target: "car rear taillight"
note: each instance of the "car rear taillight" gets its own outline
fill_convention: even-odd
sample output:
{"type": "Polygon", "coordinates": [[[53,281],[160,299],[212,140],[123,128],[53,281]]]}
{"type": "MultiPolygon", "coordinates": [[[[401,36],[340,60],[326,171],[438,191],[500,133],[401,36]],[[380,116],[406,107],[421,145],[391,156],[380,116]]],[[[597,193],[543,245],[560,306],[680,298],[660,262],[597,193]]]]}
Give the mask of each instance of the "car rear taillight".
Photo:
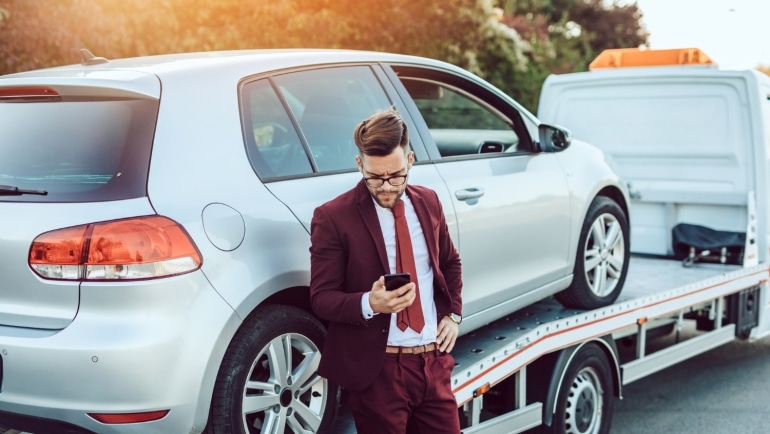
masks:
{"type": "Polygon", "coordinates": [[[35,273],[46,279],[99,281],[148,279],[171,276],[191,272],[201,267],[201,257],[193,241],[183,227],[169,218],[158,216],[145,216],[128,219],[95,223],[52,231],[40,235],[33,241],[29,256],[29,265],[35,273]]]}

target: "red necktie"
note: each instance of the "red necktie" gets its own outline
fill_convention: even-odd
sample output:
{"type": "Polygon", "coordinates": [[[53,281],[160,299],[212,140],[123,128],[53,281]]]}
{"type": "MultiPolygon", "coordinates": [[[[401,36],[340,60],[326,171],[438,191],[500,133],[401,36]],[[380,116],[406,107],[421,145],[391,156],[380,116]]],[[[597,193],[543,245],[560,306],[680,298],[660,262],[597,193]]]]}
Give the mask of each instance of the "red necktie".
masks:
{"type": "Polygon", "coordinates": [[[417,281],[417,273],[409,230],[404,212],[404,202],[400,200],[393,206],[392,211],[395,218],[396,240],[396,270],[398,273],[405,272],[409,272],[416,287],[416,296],[412,305],[397,313],[397,325],[399,329],[403,331],[410,327],[420,334],[424,326],[424,318],[420,298],[419,287],[417,281]]]}

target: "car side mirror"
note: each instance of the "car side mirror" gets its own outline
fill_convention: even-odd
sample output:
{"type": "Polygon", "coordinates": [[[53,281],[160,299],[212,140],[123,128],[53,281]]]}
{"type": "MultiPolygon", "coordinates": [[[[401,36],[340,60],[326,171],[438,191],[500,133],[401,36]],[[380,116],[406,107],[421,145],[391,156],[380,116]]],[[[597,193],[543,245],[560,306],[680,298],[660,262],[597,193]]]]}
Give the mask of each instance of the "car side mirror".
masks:
{"type": "Polygon", "coordinates": [[[538,126],[539,138],[539,149],[543,152],[556,152],[564,150],[570,145],[572,138],[572,134],[568,129],[561,127],[545,124],[541,124],[538,126]]]}

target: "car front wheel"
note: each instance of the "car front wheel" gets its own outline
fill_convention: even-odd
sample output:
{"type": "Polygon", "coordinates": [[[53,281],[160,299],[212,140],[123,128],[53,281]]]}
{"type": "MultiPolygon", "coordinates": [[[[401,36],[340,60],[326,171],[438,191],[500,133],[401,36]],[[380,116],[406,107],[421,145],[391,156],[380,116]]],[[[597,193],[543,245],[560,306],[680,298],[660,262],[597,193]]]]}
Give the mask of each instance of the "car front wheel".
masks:
{"type": "Polygon", "coordinates": [[[300,309],[287,306],[276,305],[261,307],[248,318],[232,340],[220,368],[215,387],[208,424],[205,432],[210,434],[303,433],[323,433],[333,425],[339,399],[339,389],[317,374],[317,369],[321,355],[320,350],[325,333],[323,326],[310,314],[300,309]]]}
{"type": "Polygon", "coordinates": [[[600,196],[595,198],[589,208],[581,230],[573,276],[573,282],[569,288],[555,296],[565,306],[587,309],[592,309],[608,305],[616,300],[624,284],[628,268],[629,254],[629,228],[626,214],[615,201],[607,197],[600,196]]]}

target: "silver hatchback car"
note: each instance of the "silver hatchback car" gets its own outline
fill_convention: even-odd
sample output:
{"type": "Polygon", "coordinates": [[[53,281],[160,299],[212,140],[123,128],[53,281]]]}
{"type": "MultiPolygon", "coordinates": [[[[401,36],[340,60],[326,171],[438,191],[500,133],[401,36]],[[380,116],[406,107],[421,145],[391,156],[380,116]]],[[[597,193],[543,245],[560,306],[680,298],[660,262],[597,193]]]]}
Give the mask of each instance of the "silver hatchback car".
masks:
{"type": "Polygon", "coordinates": [[[246,433],[323,432],[333,421],[339,397],[338,389],[316,374],[325,327],[309,309],[309,223],[315,207],[352,187],[361,178],[355,167],[354,125],[374,112],[393,106],[407,119],[416,160],[409,181],[433,188],[441,198],[451,233],[462,257],[464,276],[463,334],[553,294],[566,305],[592,309],[613,302],[623,286],[629,259],[628,193],[600,150],[570,138],[568,130],[543,124],[505,94],[465,70],[431,59],[381,53],[321,50],[268,50],[185,54],[106,61],[85,51],[82,64],[0,76],[0,425],[42,432],[152,433],[246,433]]]}

